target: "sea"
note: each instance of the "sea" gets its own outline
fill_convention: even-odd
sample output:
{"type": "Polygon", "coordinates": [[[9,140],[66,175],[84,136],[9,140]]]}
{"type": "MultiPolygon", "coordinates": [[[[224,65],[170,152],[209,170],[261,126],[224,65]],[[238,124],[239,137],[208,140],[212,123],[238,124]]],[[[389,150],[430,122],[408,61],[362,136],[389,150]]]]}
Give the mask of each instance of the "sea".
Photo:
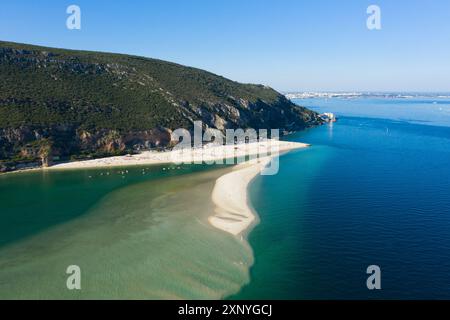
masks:
{"type": "Polygon", "coordinates": [[[339,121],[286,136],[282,139],[310,143],[311,147],[281,155],[278,175],[259,176],[249,185],[250,203],[260,218],[245,240],[209,226],[207,219],[214,210],[211,193],[215,180],[230,170],[228,166],[186,165],[178,166],[155,166],[106,169],[26,172],[0,175],[0,299],[7,299],[268,299],[450,299],[450,98],[426,95],[403,98],[377,96],[297,99],[293,102],[320,112],[334,112],[339,121]],[[69,267],[76,265],[81,271],[81,290],[69,290],[67,282],[71,274],[69,267]],[[368,290],[369,266],[379,267],[380,289],[368,290]]]}
{"type": "Polygon", "coordinates": [[[256,179],[251,187],[251,200],[262,221],[249,236],[249,242],[254,251],[255,263],[251,270],[251,282],[232,298],[241,299],[450,299],[450,100],[431,97],[401,99],[364,97],[366,98],[308,99],[294,100],[297,104],[308,107],[318,112],[333,112],[340,119],[336,122],[291,135],[287,139],[313,144],[310,149],[290,153],[280,158],[280,173],[275,176],[262,176],[256,179]],[[368,290],[368,266],[379,266],[381,290],[368,290]]]}

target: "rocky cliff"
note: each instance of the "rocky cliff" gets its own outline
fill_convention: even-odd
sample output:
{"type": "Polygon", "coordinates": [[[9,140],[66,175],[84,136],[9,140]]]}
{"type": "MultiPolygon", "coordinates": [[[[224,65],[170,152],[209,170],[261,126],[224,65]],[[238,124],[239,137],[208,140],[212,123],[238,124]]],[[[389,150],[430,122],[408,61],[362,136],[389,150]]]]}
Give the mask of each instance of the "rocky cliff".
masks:
{"type": "Polygon", "coordinates": [[[192,129],[193,121],[202,120],[205,126],[222,130],[229,128],[277,128],[283,131],[296,131],[322,122],[316,113],[296,105],[274,90],[265,86],[238,83],[205,71],[158,60],[125,55],[57,49],[12,43],[0,42],[0,171],[12,170],[26,166],[47,165],[52,161],[89,158],[129,153],[156,147],[163,148],[171,146],[171,130],[178,128],[192,129]]]}

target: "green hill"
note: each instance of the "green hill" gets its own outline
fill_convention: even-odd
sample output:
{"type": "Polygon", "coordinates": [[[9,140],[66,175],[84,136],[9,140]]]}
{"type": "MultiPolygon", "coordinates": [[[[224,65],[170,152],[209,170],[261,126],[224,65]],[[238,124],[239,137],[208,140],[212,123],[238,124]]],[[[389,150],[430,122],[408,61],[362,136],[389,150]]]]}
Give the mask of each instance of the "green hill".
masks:
{"type": "Polygon", "coordinates": [[[298,130],[319,123],[316,113],[295,105],[273,89],[260,85],[238,83],[202,70],[159,60],[127,55],[58,49],[5,42],[0,42],[0,159],[4,170],[13,169],[20,163],[27,163],[50,157],[55,159],[84,158],[112,155],[152,147],[165,147],[170,145],[170,129],[183,127],[191,130],[193,121],[202,120],[206,126],[222,130],[229,128],[278,128],[289,131],[298,130]]]}

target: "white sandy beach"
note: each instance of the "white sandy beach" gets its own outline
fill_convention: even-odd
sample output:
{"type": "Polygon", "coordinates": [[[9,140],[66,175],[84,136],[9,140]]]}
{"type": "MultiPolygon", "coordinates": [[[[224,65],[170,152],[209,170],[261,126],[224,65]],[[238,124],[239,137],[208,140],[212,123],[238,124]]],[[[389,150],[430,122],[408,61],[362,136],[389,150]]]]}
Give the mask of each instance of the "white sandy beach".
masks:
{"type": "Polygon", "coordinates": [[[215,214],[208,219],[213,226],[237,236],[245,230],[255,221],[256,217],[249,204],[247,192],[249,183],[253,180],[270,161],[270,156],[262,159],[258,159],[258,163],[244,163],[236,166],[232,172],[224,175],[217,180],[212,193],[212,200],[216,206],[215,210],[215,214]]]}
{"type": "Polygon", "coordinates": [[[62,169],[70,169],[112,167],[158,164],[185,163],[219,163],[224,159],[242,158],[246,156],[257,156],[262,159],[268,155],[275,155],[281,152],[308,146],[307,144],[275,140],[267,140],[262,142],[254,142],[245,144],[229,145],[218,145],[210,144],[206,145],[201,148],[192,148],[169,151],[165,152],[151,151],[146,151],[139,154],[113,157],[81,161],[77,161],[59,164],[46,168],[47,170],[62,169]]]}
{"type": "MultiPolygon", "coordinates": [[[[235,167],[232,172],[224,175],[217,179],[215,186],[212,193],[212,199],[216,207],[214,215],[209,218],[209,222],[215,227],[222,230],[230,233],[236,236],[241,235],[254,223],[257,217],[250,205],[248,198],[248,187],[251,181],[269,165],[273,157],[268,157],[252,160],[241,164],[235,167]]],[[[293,144],[291,149],[303,148],[309,146],[304,144],[293,144]]]]}

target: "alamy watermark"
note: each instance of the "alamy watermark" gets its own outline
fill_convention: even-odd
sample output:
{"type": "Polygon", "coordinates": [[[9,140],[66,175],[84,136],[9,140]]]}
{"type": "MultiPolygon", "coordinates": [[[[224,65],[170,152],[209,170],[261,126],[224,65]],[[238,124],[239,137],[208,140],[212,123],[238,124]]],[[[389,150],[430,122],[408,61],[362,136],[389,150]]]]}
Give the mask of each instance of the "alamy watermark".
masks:
{"type": "Polygon", "coordinates": [[[366,284],[368,289],[371,290],[381,290],[381,269],[378,265],[372,265],[367,268],[366,273],[370,275],[367,280],[366,284]]]}
{"type": "Polygon", "coordinates": [[[367,9],[367,13],[369,16],[367,19],[366,24],[368,29],[371,30],[381,30],[382,27],[381,22],[381,8],[377,5],[370,5],[367,9]]]}
{"type": "Polygon", "coordinates": [[[226,129],[224,133],[216,128],[207,128],[203,131],[203,123],[200,121],[194,121],[193,136],[192,132],[182,128],[174,130],[172,134],[172,141],[176,143],[171,154],[171,161],[176,164],[205,164],[209,165],[220,164],[227,164],[232,165],[246,162],[255,163],[261,162],[264,164],[261,170],[261,175],[274,175],[278,173],[279,169],[279,158],[280,152],[279,129],[271,129],[269,139],[269,130],[265,129],[261,129],[257,130],[249,128],[245,129],[226,129]]]}
{"type": "Polygon", "coordinates": [[[72,30],[81,30],[81,9],[79,6],[75,5],[71,5],[67,7],[66,12],[69,16],[66,21],[66,25],[67,29],[72,30]]]}
{"type": "Polygon", "coordinates": [[[67,277],[66,283],[67,289],[72,290],[81,290],[81,269],[79,266],[75,265],[69,265],[66,270],[66,274],[69,274],[68,279],[67,277]]]}
{"type": "MultiPolygon", "coordinates": [[[[366,25],[369,30],[382,30],[381,17],[381,8],[377,5],[373,4],[368,6],[366,12],[369,15],[366,21],[366,25]]],[[[66,27],[70,30],[81,30],[81,8],[77,5],[73,4],[67,7],[66,12],[69,16],[66,21],[66,27]]]]}

